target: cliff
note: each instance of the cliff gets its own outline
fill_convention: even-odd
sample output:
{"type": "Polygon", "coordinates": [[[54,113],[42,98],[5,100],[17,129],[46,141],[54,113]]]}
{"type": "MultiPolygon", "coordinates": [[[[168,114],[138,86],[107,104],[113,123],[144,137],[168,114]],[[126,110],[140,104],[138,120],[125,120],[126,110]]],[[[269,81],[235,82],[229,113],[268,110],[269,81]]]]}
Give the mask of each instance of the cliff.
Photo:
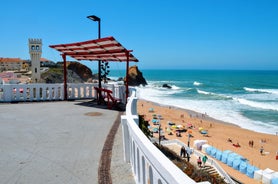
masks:
{"type": "MultiPolygon", "coordinates": [[[[89,68],[82,64],[77,62],[67,62],[67,78],[69,83],[81,83],[89,81],[91,81],[94,77],[91,70],[89,68]]],[[[50,69],[46,72],[42,74],[42,78],[45,82],[46,83],[63,83],[64,78],[63,71],[63,67],[58,65],[58,67],[48,68],[50,69]]]]}

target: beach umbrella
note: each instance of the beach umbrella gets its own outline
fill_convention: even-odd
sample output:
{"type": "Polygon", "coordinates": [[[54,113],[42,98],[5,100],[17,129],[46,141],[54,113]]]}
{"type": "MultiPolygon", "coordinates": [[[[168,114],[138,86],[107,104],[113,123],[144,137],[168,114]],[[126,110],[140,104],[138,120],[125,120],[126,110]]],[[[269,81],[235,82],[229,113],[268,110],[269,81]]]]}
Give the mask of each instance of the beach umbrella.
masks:
{"type": "Polygon", "coordinates": [[[204,135],[208,134],[207,130],[201,130],[200,133],[204,135]]]}
{"type": "Polygon", "coordinates": [[[168,125],[173,126],[171,125],[175,125],[176,124],[170,121],[168,121],[168,125]]]}
{"type": "Polygon", "coordinates": [[[157,133],[158,133],[159,129],[158,131],[158,127],[157,129],[156,127],[152,129],[152,132],[157,133]]]}
{"type": "Polygon", "coordinates": [[[179,129],[183,129],[185,127],[182,125],[177,125],[178,130],[179,129]]]}
{"type": "Polygon", "coordinates": [[[201,127],[199,127],[199,131],[202,131],[204,129],[201,127]]]}
{"type": "Polygon", "coordinates": [[[176,129],[178,127],[176,125],[172,125],[171,128],[176,129]]]}

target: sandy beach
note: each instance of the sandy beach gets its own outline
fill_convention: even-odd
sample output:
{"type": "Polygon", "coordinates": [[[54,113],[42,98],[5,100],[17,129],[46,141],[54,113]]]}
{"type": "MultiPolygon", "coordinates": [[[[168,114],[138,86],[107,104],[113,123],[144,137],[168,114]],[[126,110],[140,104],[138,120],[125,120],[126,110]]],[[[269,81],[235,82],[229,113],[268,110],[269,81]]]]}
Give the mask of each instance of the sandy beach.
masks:
{"type": "MultiPolygon", "coordinates": [[[[167,127],[167,122],[170,121],[178,125],[182,125],[186,127],[190,122],[193,126],[193,129],[189,129],[192,131],[193,138],[190,139],[190,146],[193,147],[193,140],[207,140],[209,145],[211,145],[222,151],[226,150],[230,150],[239,154],[249,160],[249,163],[261,169],[269,168],[278,172],[278,160],[276,160],[276,153],[278,150],[278,136],[261,133],[256,132],[241,128],[233,124],[227,123],[210,118],[209,115],[199,113],[183,109],[181,109],[169,106],[163,106],[148,101],[140,100],[138,102],[138,111],[139,115],[145,115],[145,119],[148,120],[152,119],[153,114],[160,115],[162,116],[162,120],[160,120],[161,126],[165,133],[165,137],[168,139],[178,139],[187,144],[188,140],[188,133],[181,133],[181,137],[178,137],[174,134],[169,136],[165,131],[165,127],[167,127]],[[199,131],[200,127],[208,131],[208,136],[203,136],[199,131]],[[259,150],[263,146],[265,154],[261,155],[259,150]],[[249,145],[249,141],[253,141],[253,147],[249,145]],[[239,143],[240,147],[235,147],[233,144],[239,143]],[[153,108],[154,112],[149,112],[149,108],[153,108]],[[231,142],[227,141],[231,138],[231,142]]],[[[255,181],[226,165],[221,162],[218,162],[228,173],[241,181],[245,183],[254,183],[255,181]]],[[[150,121],[150,124],[153,128],[155,125],[150,121]]],[[[154,136],[158,136],[156,133],[154,136]]]]}

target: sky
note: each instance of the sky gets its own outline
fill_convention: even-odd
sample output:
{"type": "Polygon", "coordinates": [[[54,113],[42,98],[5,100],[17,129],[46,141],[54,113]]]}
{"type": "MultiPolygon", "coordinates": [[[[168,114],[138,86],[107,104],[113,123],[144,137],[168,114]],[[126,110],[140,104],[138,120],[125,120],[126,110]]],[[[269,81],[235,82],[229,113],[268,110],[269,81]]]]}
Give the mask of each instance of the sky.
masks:
{"type": "MultiPolygon", "coordinates": [[[[0,20],[1,24],[0,31],[0,57],[18,57],[22,59],[30,59],[28,45],[28,38],[41,38],[43,43],[43,50],[42,57],[55,61],[62,61],[61,55],[56,50],[49,48],[49,45],[78,42],[98,38],[98,23],[85,18],[89,15],[95,15],[101,18],[101,37],[113,36],[126,48],[133,51],[133,55],[140,60],[136,65],[141,69],[201,69],[278,70],[278,0],[272,0],[155,0],[67,0],[12,0],[1,2],[0,20]]],[[[110,69],[121,69],[126,66],[121,63],[112,63],[110,69]]],[[[92,68],[97,67],[97,62],[81,61],[92,68]]]]}

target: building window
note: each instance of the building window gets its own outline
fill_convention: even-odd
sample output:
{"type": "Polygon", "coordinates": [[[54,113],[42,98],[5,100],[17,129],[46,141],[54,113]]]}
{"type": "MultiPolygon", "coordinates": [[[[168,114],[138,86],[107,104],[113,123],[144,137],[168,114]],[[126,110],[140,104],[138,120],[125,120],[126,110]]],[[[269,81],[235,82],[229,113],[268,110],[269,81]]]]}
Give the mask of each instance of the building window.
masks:
{"type": "Polygon", "coordinates": [[[35,68],[35,73],[37,73],[37,68],[35,68]]]}

